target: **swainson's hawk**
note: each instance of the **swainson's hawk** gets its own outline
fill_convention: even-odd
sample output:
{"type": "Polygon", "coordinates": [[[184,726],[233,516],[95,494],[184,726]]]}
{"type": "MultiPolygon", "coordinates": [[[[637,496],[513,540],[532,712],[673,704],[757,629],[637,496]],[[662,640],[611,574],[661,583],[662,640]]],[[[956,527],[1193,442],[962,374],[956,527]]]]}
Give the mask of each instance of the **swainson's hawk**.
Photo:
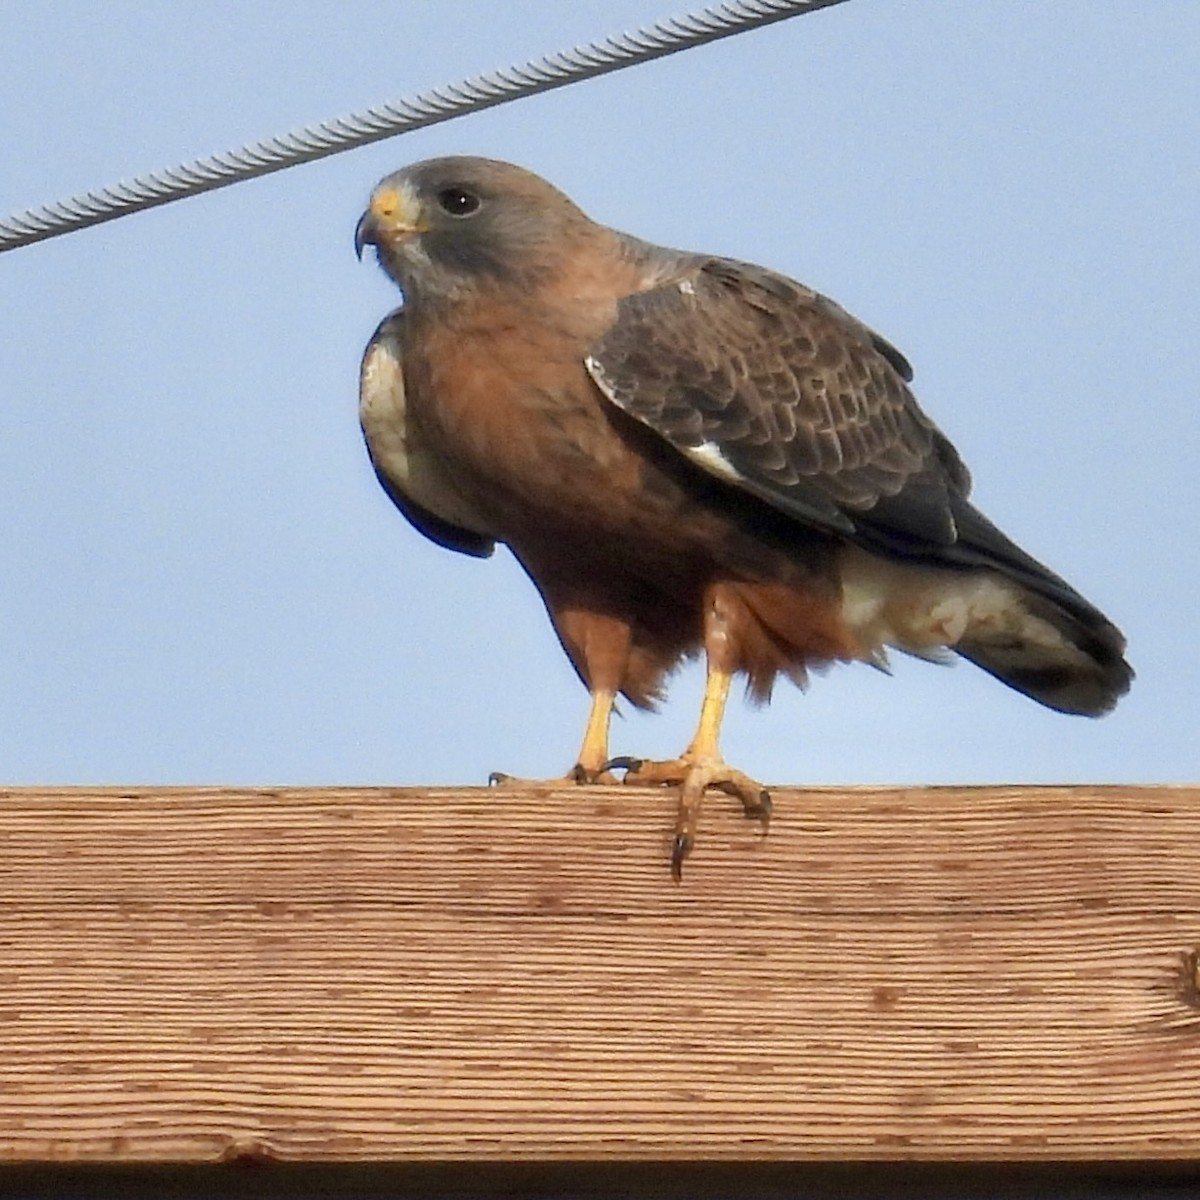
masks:
{"type": "Polygon", "coordinates": [[[518,167],[475,157],[423,161],[382,180],[356,230],[356,248],[370,244],[405,298],[370,339],[361,375],[361,419],[373,465],[388,495],[418,530],[444,547],[482,557],[506,543],[537,587],[564,648],[593,700],[573,780],[595,781],[624,766],[627,781],[677,784],[682,788],[672,866],[677,876],[693,842],[701,796],[710,785],[740,797],[748,814],[767,819],[767,792],[722,760],[717,741],[731,678],[744,673],[751,694],[765,700],[778,674],[802,683],[810,666],[855,659],[882,665],[888,646],[933,659],[952,651],[1051,709],[1095,717],[1111,709],[1133,679],[1119,630],[1073,588],[1014,544],[969,503],[970,475],[952,445],[920,408],[908,387],[912,369],[895,348],[828,299],[780,274],[750,264],[658,247],[595,223],[551,184],[518,167]],[[660,698],[665,678],[680,660],[703,649],[708,681],[696,736],[678,760],[661,764],[610,758],[608,723],[618,693],[644,709],[660,698]]]}

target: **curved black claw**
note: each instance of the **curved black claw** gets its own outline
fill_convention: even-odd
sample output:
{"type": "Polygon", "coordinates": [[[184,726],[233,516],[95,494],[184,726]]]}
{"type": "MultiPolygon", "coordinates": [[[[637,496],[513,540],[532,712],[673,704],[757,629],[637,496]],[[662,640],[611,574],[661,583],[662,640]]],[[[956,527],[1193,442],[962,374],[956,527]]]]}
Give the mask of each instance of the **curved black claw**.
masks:
{"type": "Polygon", "coordinates": [[[675,883],[681,883],[683,862],[692,850],[694,843],[694,838],[690,833],[678,832],[674,839],[671,857],[671,873],[675,883]]]}
{"type": "Polygon", "coordinates": [[[608,760],[600,769],[600,773],[616,770],[623,770],[627,772],[638,772],[644,764],[644,759],[628,756],[619,756],[608,760]]]}
{"type": "Polygon", "coordinates": [[[773,803],[769,793],[765,788],[760,791],[756,805],[755,803],[744,802],[744,812],[746,817],[752,819],[758,819],[761,823],[764,834],[769,831],[770,824],[773,812],[773,803]]]}
{"type": "Polygon", "coordinates": [[[764,833],[768,832],[773,811],[773,804],[769,792],[755,784],[756,792],[746,786],[750,781],[725,780],[713,782],[712,786],[742,801],[744,815],[749,819],[756,819],[761,822],[764,833]]]}

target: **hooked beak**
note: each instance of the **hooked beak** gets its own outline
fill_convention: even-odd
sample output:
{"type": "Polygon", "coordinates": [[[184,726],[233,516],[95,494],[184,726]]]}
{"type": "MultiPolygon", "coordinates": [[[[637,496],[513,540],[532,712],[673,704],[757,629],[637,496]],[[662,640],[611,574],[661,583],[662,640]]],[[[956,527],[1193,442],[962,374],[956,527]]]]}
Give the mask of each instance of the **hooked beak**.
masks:
{"type": "Polygon", "coordinates": [[[357,258],[361,262],[365,246],[377,244],[377,234],[372,213],[368,211],[363,214],[356,225],[354,237],[354,246],[357,258]]]}
{"type": "Polygon", "coordinates": [[[354,243],[357,256],[361,260],[364,248],[368,245],[379,246],[386,242],[425,232],[427,228],[420,223],[420,203],[406,185],[382,185],[372,196],[367,209],[356,226],[354,243]]]}

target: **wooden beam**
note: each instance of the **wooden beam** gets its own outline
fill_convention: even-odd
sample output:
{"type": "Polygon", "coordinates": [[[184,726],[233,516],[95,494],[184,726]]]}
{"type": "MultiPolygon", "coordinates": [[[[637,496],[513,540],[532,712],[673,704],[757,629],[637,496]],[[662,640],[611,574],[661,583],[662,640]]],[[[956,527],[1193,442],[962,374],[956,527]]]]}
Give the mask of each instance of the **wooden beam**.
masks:
{"type": "Polygon", "coordinates": [[[0,1160],[195,1163],[242,1157],[293,1161],[578,1160],[1183,1160],[1200,1156],[1200,788],[776,789],[776,825],[766,839],[725,800],[710,799],[698,848],[679,887],[667,874],[672,794],[630,789],[9,790],[0,793],[0,1160]]]}

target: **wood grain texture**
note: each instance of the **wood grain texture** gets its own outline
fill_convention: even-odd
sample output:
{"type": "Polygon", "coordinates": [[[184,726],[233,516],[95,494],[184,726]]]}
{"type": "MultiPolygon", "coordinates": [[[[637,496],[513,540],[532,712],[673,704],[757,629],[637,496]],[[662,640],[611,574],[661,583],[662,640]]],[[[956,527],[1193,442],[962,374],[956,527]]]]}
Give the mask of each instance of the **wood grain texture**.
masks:
{"type": "Polygon", "coordinates": [[[776,825],[765,839],[725,801],[710,800],[700,843],[679,887],[667,875],[672,795],[632,789],[11,790],[0,793],[0,1159],[206,1162],[238,1156],[299,1160],[800,1159],[1180,1159],[1200,1157],[1200,788],[776,789],[776,825]]]}

